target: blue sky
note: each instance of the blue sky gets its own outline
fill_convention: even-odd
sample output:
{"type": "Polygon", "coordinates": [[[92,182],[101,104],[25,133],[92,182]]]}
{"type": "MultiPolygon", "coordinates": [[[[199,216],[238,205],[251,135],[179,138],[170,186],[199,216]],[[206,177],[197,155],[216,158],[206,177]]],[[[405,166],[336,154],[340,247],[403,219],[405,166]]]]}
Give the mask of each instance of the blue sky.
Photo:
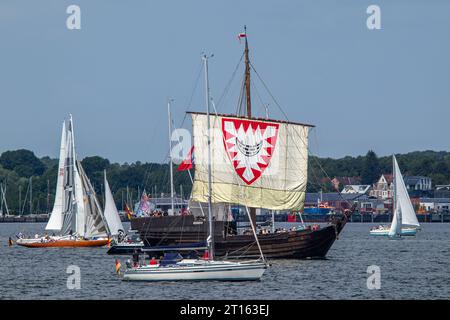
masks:
{"type": "MultiPolygon", "coordinates": [[[[217,102],[238,63],[243,49],[236,36],[247,24],[252,60],[257,70],[291,120],[315,124],[310,141],[312,152],[320,156],[338,157],[365,154],[371,148],[381,155],[419,150],[450,150],[448,130],[450,115],[450,2],[445,0],[387,1],[344,0],[326,1],[143,1],[96,0],[92,1],[37,1],[1,0],[0,5],[0,151],[22,148],[32,149],[37,155],[58,157],[61,122],[71,112],[74,117],[77,149],[80,156],[99,155],[118,162],[147,161],[163,162],[167,153],[167,124],[166,99],[173,98],[174,123],[178,125],[182,122],[186,109],[204,111],[203,82],[194,90],[203,51],[215,54],[210,63],[211,92],[217,102]],[[81,30],[66,29],[67,8],[72,3],[81,7],[81,30]],[[372,3],[381,7],[381,30],[368,30],[366,9],[372,3]]],[[[254,103],[254,114],[264,116],[263,104],[268,104],[271,118],[284,118],[272,100],[255,78],[254,103]]],[[[242,67],[235,78],[230,91],[219,107],[219,112],[232,113],[236,110],[242,67]]]]}

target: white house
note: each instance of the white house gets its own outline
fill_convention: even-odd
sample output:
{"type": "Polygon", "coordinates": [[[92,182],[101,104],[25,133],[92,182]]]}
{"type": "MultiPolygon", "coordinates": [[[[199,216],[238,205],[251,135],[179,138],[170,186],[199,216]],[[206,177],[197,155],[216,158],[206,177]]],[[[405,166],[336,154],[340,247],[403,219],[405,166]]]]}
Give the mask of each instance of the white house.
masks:
{"type": "Polygon", "coordinates": [[[404,181],[406,186],[409,191],[414,191],[412,190],[419,191],[428,191],[432,190],[432,179],[428,177],[422,176],[404,176],[404,181]]]}
{"type": "Polygon", "coordinates": [[[369,191],[370,187],[370,185],[345,185],[342,191],[340,192],[343,194],[365,194],[369,191]]]}
{"type": "Polygon", "coordinates": [[[374,184],[372,189],[369,194],[370,194],[370,196],[385,200],[386,199],[392,198],[393,194],[393,176],[390,174],[382,174],[380,178],[377,183],[374,184]]]}

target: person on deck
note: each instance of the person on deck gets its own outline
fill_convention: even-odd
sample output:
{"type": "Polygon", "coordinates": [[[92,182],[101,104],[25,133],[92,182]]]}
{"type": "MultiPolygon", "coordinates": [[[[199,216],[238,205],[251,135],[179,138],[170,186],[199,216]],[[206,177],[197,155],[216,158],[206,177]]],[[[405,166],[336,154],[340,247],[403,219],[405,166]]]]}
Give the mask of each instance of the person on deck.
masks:
{"type": "Polygon", "coordinates": [[[149,263],[151,265],[157,265],[158,263],[156,259],[154,258],[156,257],[152,257],[152,258],[149,263]]]}
{"type": "Polygon", "coordinates": [[[139,265],[139,254],[137,250],[134,250],[134,252],[132,256],[133,262],[133,266],[136,267],[139,265]]]}

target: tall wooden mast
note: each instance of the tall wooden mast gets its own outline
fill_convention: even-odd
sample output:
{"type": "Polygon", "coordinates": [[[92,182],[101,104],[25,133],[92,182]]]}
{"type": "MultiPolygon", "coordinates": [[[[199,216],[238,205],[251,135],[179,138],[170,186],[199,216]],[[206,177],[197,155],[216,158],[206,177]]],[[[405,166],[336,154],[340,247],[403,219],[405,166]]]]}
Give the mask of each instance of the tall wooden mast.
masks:
{"type": "MultiPolygon", "coordinates": [[[[251,106],[251,102],[250,81],[251,81],[250,74],[250,67],[249,52],[248,43],[247,39],[246,26],[244,26],[245,42],[245,52],[244,50],[245,58],[245,80],[244,82],[246,98],[246,109],[247,117],[250,118],[252,117],[251,106]]],[[[256,231],[256,208],[251,207],[250,210],[250,215],[251,221],[256,231]]]]}
{"type": "Polygon", "coordinates": [[[246,28],[244,25],[245,41],[245,86],[246,98],[246,102],[247,118],[251,118],[252,115],[251,110],[251,103],[250,82],[250,67],[249,54],[248,43],[246,33],[246,28]]]}

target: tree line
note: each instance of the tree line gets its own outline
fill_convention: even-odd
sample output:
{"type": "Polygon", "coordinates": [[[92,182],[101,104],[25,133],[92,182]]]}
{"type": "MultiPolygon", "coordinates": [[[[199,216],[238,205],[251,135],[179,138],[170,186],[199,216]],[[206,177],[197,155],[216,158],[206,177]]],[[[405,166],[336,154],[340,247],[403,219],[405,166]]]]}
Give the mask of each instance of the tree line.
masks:
{"type": "MultiPolygon", "coordinates": [[[[47,157],[39,158],[30,150],[21,149],[3,152],[0,157],[0,183],[5,191],[9,211],[13,214],[28,214],[30,210],[30,185],[32,192],[32,201],[31,205],[33,213],[45,213],[52,210],[58,170],[58,160],[47,157]]],[[[150,197],[158,197],[163,193],[168,194],[170,189],[169,164],[135,162],[130,164],[111,163],[108,159],[97,156],[84,157],[81,162],[86,173],[90,179],[98,196],[99,202],[103,203],[104,184],[103,171],[107,170],[107,177],[119,210],[123,208],[125,202],[132,203],[137,202],[144,189],[150,197]]],[[[335,191],[329,180],[335,177],[361,177],[361,184],[372,184],[377,181],[381,173],[392,173],[392,158],[388,156],[378,157],[375,152],[370,151],[364,156],[353,157],[349,156],[338,159],[309,156],[309,163],[307,192],[325,191],[335,191]]],[[[434,184],[447,184],[450,180],[450,152],[422,151],[417,151],[409,153],[396,155],[400,167],[404,175],[423,175],[432,178],[434,184]]],[[[189,196],[192,186],[188,171],[177,171],[174,166],[174,184],[177,195],[182,195],[185,199],[189,196]]]]}

